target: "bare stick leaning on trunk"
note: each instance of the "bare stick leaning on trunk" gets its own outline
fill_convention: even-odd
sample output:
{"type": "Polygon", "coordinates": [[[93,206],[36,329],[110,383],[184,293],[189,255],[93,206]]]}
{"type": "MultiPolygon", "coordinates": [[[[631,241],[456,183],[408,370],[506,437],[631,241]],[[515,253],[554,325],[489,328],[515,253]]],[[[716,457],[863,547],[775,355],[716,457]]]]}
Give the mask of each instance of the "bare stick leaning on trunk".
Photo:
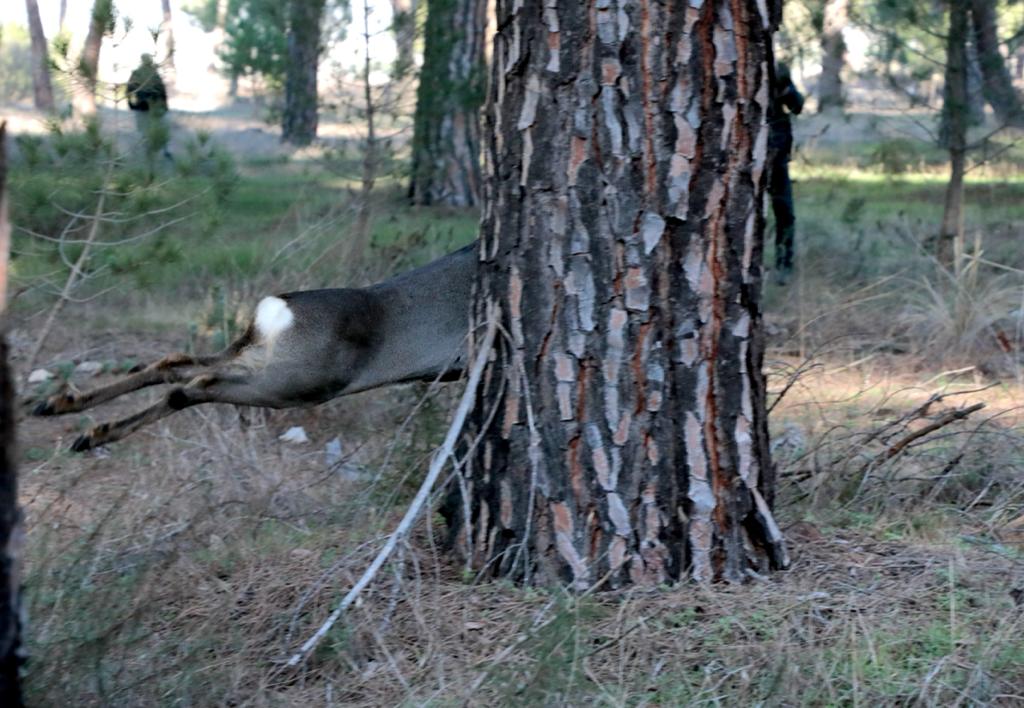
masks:
{"type": "Polygon", "coordinates": [[[371,564],[333,612],[314,634],[288,660],[286,666],[294,667],[303,661],[374,578],[379,570],[406,536],[425,504],[445,464],[453,454],[455,445],[467,417],[475,402],[478,385],[493,344],[496,330],[497,316],[492,309],[490,321],[470,373],[469,379],[451,425],[441,447],[434,456],[428,473],[401,521],[371,564]]]}

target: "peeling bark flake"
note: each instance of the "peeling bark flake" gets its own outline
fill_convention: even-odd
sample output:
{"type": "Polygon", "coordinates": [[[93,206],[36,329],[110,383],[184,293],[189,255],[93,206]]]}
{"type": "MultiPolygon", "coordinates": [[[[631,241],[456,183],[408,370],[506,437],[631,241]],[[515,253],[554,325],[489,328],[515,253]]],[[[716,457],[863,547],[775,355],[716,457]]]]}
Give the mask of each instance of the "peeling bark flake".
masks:
{"type": "Polygon", "coordinates": [[[577,185],[579,168],[587,157],[587,148],[588,142],[585,138],[575,136],[571,139],[570,154],[570,160],[568,168],[568,186],[573,187],[577,185]]]}
{"type": "Polygon", "coordinates": [[[645,254],[650,255],[661,239],[665,229],[665,221],[662,217],[655,213],[647,212],[644,216],[641,231],[645,254]]]}
{"type": "Polygon", "coordinates": [[[555,532],[556,546],[563,559],[570,567],[573,573],[573,585],[575,590],[585,590],[590,585],[588,568],[585,562],[578,553],[573,542],[573,525],[570,510],[564,502],[552,502],[551,507],[555,532]]]}
{"type": "Polygon", "coordinates": [[[629,514],[619,494],[611,492],[606,495],[607,497],[609,516],[615,528],[615,531],[618,536],[627,537],[632,534],[632,528],[629,519],[629,514]]]}
{"type": "Polygon", "coordinates": [[[525,97],[517,124],[517,129],[522,130],[529,128],[534,124],[536,117],[536,112],[541,92],[540,81],[538,75],[534,74],[528,78],[525,97]]]}
{"type": "Polygon", "coordinates": [[[641,268],[628,268],[625,280],[626,289],[625,296],[625,301],[627,309],[640,312],[645,312],[649,309],[650,289],[646,278],[641,268]]]}
{"type": "Polygon", "coordinates": [[[548,62],[545,68],[550,72],[556,73],[560,71],[560,31],[557,10],[557,0],[547,0],[544,13],[545,19],[548,29],[548,43],[549,55],[548,62]]]}
{"type": "MultiPolygon", "coordinates": [[[[685,444],[689,475],[689,484],[688,497],[691,501],[689,538],[693,565],[692,574],[696,581],[709,581],[712,577],[710,556],[711,546],[711,515],[716,503],[713,491],[708,479],[708,468],[703,443],[701,423],[693,413],[687,413],[685,425],[685,444]]],[[[709,445],[715,442],[708,440],[709,445]]]]}
{"type": "Polygon", "coordinates": [[[570,421],[574,419],[571,397],[571,385],[568,383],[558,383],[556,392],[558,400],[560,420],[565,421],[570,421]]]}
{"type": "Polygon", "coordinates": [[[508,529],[513,528],[513,512],[512,489],[508,478],[503,478],[500,484],[500,521],[503,528],[508,529]]]}
{"type": "Polygon", "coordinates": [[[611,540],[609,547],[609,554],[610,566],[613,571],[618,570],[625,564],[629,557],[627,553],[627,541],[619,535],[611,540]]]}

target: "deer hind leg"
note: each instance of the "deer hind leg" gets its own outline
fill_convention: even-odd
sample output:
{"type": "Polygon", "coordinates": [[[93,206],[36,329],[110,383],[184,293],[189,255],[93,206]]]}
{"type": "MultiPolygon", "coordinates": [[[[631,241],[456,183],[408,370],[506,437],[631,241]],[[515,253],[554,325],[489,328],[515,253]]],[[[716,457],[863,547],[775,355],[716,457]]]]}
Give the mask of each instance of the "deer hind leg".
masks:
{"type": "Polygon", "coordinates": [[[83,392],[62,391],[38,402],[31,412],[36,416],[50,416],[82,411],[111,400],[127,393],[151,386],[189,381],[195,375],[180,370],[184,368],[209,366],[221,363],[235,356],[240,348],[237,343],[222,352],[211,356],[200,357],[179,353],[169,355],[133,374],[124,377],[106,386],[83,392]]]}
{"type": "Polygon", "coordinates": [[[260,377],[256,374],[235,375],[216,372],[195,377],[187,385],[172,389],[161,402],[123,419],[98,425],[76,439],[71,446],[71,451],[80,452],[119,440],[140,429],[185,408],[204,403],[215,402],[262,406],[273,405],[267,398],[260,384],[260,377]]]}

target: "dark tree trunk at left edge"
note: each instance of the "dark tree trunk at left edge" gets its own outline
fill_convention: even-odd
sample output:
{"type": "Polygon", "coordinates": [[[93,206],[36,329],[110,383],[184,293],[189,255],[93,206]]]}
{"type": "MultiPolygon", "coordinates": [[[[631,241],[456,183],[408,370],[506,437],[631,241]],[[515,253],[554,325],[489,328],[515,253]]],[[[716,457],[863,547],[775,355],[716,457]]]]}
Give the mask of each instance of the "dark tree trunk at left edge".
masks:
{"type": "Polygon", "coordinates": [[[282,139],[286,142],[299,146],[309,145],[316,137],[318,125],[318,108],[317,75],[321,47],[320,38],[320,28],[325,0],[291,0],[289,7],[289,27],[287,40],[288,56],[285,92],[285,105],[282,127],[282,139]]]}
{"type": "Polygon", "coordinates": [[[0,705],[14,707],[23,706],[19,673],[22,649],[20,569],[23,532],[17,501],[18,491],[15,451],[16,439],[14,390],[8,359],[6,303],[7,268],[10,240],[10,229],[6,191],[6,151],[5,124],[0,123],[0,705]]]}

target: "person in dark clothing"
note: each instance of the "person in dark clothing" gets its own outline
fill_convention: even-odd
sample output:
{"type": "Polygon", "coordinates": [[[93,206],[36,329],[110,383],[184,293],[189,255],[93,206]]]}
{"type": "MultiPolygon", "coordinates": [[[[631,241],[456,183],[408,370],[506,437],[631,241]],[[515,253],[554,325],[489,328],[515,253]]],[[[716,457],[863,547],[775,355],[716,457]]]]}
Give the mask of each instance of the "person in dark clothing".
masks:
{"type": "Polygon", "coordinates": [[[801,113],[805,100],[792,81],[788,67],[780,62],[776,67],[772,100],[769,110],[769,190],[776,222],[776,279],[781,284],[787,283],[793,270],[794,254],[795,214],[791,181],[789,174],[789,165],[793,144],[791,116],[801,113]]]}
{"type": "Polygon", "coordinates": [[[167,145],[169,136],[164,121],[168,108],[166,89],[151,55],[143,53],[140,64],[131,74],[126,87],[129,108],[134,112],[137,128],[148,153],[154,154],[161,149],[166,157],[170,157],[167,145]]]}

